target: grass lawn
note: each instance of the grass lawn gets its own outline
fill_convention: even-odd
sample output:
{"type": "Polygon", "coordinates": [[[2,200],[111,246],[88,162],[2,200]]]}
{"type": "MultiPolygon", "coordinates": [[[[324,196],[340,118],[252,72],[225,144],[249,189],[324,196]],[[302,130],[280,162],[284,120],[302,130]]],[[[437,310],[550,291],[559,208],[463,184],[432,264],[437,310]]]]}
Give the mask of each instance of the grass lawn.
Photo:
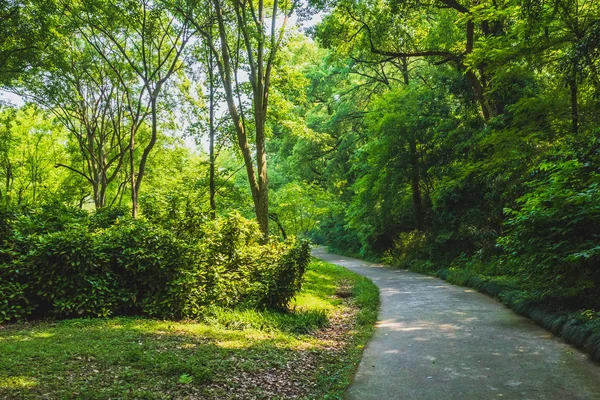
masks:
{"type": "Polygon", "coordinates": [[[350,381],[365,345],[372,333],[379,301],[377,288],[368,280],[337,266],[313,259],[307,273],[303,289],[294,302],[294,311],[287,314],[269,312],[214,310],[200,322],[180,322],[135,318],[85,319],[17,324],[0,326],[0,399],[251,399],[339,399],[350,381]]]}

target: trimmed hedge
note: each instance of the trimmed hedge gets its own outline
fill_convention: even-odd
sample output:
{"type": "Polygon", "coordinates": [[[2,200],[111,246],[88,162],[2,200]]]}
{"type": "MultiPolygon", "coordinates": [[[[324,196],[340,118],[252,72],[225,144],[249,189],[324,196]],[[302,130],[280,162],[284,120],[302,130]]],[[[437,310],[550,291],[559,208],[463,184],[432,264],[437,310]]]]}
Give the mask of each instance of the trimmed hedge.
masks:
{"type": "Polygon", "coordinates": [[[78,215],[45,225],[38,233],[30,218],[4,214],[0,225],[5,237],[0,243],[0,321],[45,317],[61,318],[83,316],[142,315],[162,318],[197,318],[210,306],[284,309],[301,286],[303,274],[310,260],[309,243],[292,240],[282,243],[274,239],[263,242],[257,224],[236,214],[201,225],[196,241],[180,239],[174,232],[145,220],[118,219],[119,212],[82,218],[78,215]]]}

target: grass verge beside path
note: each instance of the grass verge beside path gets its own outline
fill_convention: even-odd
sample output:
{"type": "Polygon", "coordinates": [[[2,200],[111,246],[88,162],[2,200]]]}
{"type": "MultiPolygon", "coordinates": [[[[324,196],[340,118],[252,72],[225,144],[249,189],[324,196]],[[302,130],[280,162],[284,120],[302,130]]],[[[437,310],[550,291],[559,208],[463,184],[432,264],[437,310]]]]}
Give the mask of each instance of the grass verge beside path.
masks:
{"type": "Polygon", "coordinates": [[[343,268],[314,259],[307,272],[303,289],[296,298],[293,312],[285,314],[272,312],[213,310],[200,322],[184,322],[162,321],[140,318],[79,319],[54,322],[29,323],[0,326],[0,399],[174,399],[339,399],[350,382],[365,345],[372,334],[379,301],[378,290],[372,282],[343,268]]]}

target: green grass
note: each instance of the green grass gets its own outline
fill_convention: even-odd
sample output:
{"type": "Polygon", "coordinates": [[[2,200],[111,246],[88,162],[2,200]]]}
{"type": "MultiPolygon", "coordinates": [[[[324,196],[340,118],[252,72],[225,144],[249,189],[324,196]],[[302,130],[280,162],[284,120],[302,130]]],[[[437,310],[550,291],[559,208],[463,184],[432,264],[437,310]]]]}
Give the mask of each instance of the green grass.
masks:
{"type": "Polygon", "coordinates": [[[340,267],[314,260],[308,269],[303,289],[294,301],[292,313],[285,313],[214,309],[199,322],[162,321],[140,318],[79,319],[0,326],[0,399],[69,399],[74,398],[97,399],[245,398],[284,399],[296,394],[305,399],[339,399],[350,381],[365,345],[372,333],[379,301],[377,288],[369,281],[340,267]],[[350,290],[351,297],[338,295],[344,290],[350,290]]]}

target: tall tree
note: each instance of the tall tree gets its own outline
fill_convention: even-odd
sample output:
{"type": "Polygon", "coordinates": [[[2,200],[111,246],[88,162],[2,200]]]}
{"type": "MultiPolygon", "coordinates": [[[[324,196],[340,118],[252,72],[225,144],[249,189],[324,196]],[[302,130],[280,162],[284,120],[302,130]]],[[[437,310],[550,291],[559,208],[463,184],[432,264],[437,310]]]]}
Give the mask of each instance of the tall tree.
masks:
{"type": "Polygon", "coordinates": [[[3,142],[0,146],[0,178],[2,182],[0,189],[0,198],[6,204],[25,206],[36,206],[57,199],[56,195],[60,191],[65,172],[54,167],[58,163],[67,161],[65,147],[61,145],[66,139],[64,130],[35,105],[27,105],[19,109],[5,108],[0,109],[0,138],[3,142]]]}
{"type": "MultiPolygon", "coordinates": [[[[53,56],[53,68],[34,74],[29,74],[27,79],[23,81],[21,94],[50,110],[70,133],[79,151],[79,157],[75,157],[78,162],[67,165],[60,163],[56,167],[64,167],[82,176],[92,187],[95,208],[103,208],[107,203],[107,195],[112,183],[117,179],[121,179],[114,193],[113,201],[118,197],[126,182],[123,166],[126,162],[130,131],[125,122],[127,120],[126,99],[120,83],[113,72],[96,53],[80,36],[72,35],[65,39],[60,51],[53,56]]],[[[130,80],[127,84],[135,84],[130,80]]]]}
{"type": "Polygon", "coordinates": [[[271,77],[277,54],[285,37],[287,24],[297,5],[295,0],[282,2],[275,0],[269,8],[263,0],[212,0],[213,9],[210,16],[206,15],[205,7],[201,7],[202,3],[194,3],[193,12],[186,15],[209,45],[219,72],[229,113],[233,123],[237,138],[237,143],[243,157],[254,204],[256,216],[262,232],[265,237],[269,234],[269,213],[266,138],[266,127],[271,77]],[[244,92],[243,72],[247,70],[251,88],[249,93],[244,92]],[[249,117],[243,105],[247,94],[252,103],[249,117]],[[214,22],[217,34],[212,35],[212,24],[214,22]],[[252,151],[253,145],[255,150],[253,158],[252,151]],[[249,140],[253,135],[254,143],[249,140]]]}
{"type": "Polygon", "coordinates": [[[158,135],[159,102],[161,94],[173,75],[184,67],[182,60],[187,43],[195,33],[186,19],[180,20],[161,2],[142,0],[126,2],[115,1],[99,2],[88,0],[83,0],[75,5],[69,3],[64,5],[68,15],[83,37],[97,52],[118,78],[127,102],[128,115],[130,119],[129,167],[133,218],[138,215],[139,196],[149,156],[156,143],[158,135]],[[136,166],[136,135],[148,115],[150,119],[150,138],[144,146],[136,166]],[[131,84],[131,74],[139,80],[138,84],[131,84]]]}
{"type": "Polygon", "coordinates": [[[486,17],[490,11],[485,6],[492,8],[504,6],[499,4],[495,6],[484,2],[473,6],[466,2],[453,0],[415,1],[390,0],[382,2],[357,2],[342,1],[337,4],[336,11],[327,17],[324,23],[317,30],[317,34],[325,45],[347,41],[345,38],[351,38],[347,45],[368,49],[374,54],[380,57],[379,61],[394,62],[407,73],[406,62],[411,59],[426,58],[437,65],[452,63],[464,74],[471,87],[484,119],[488,120],[498,114],[488,96],[488,80],[485,65],[469,62],[469,58],[479,38],[483,36],[503,35],[502,20],[496,19],[493,28],[486,17]],[[424,13],[429,18],[421,18],[424,13]]]}

